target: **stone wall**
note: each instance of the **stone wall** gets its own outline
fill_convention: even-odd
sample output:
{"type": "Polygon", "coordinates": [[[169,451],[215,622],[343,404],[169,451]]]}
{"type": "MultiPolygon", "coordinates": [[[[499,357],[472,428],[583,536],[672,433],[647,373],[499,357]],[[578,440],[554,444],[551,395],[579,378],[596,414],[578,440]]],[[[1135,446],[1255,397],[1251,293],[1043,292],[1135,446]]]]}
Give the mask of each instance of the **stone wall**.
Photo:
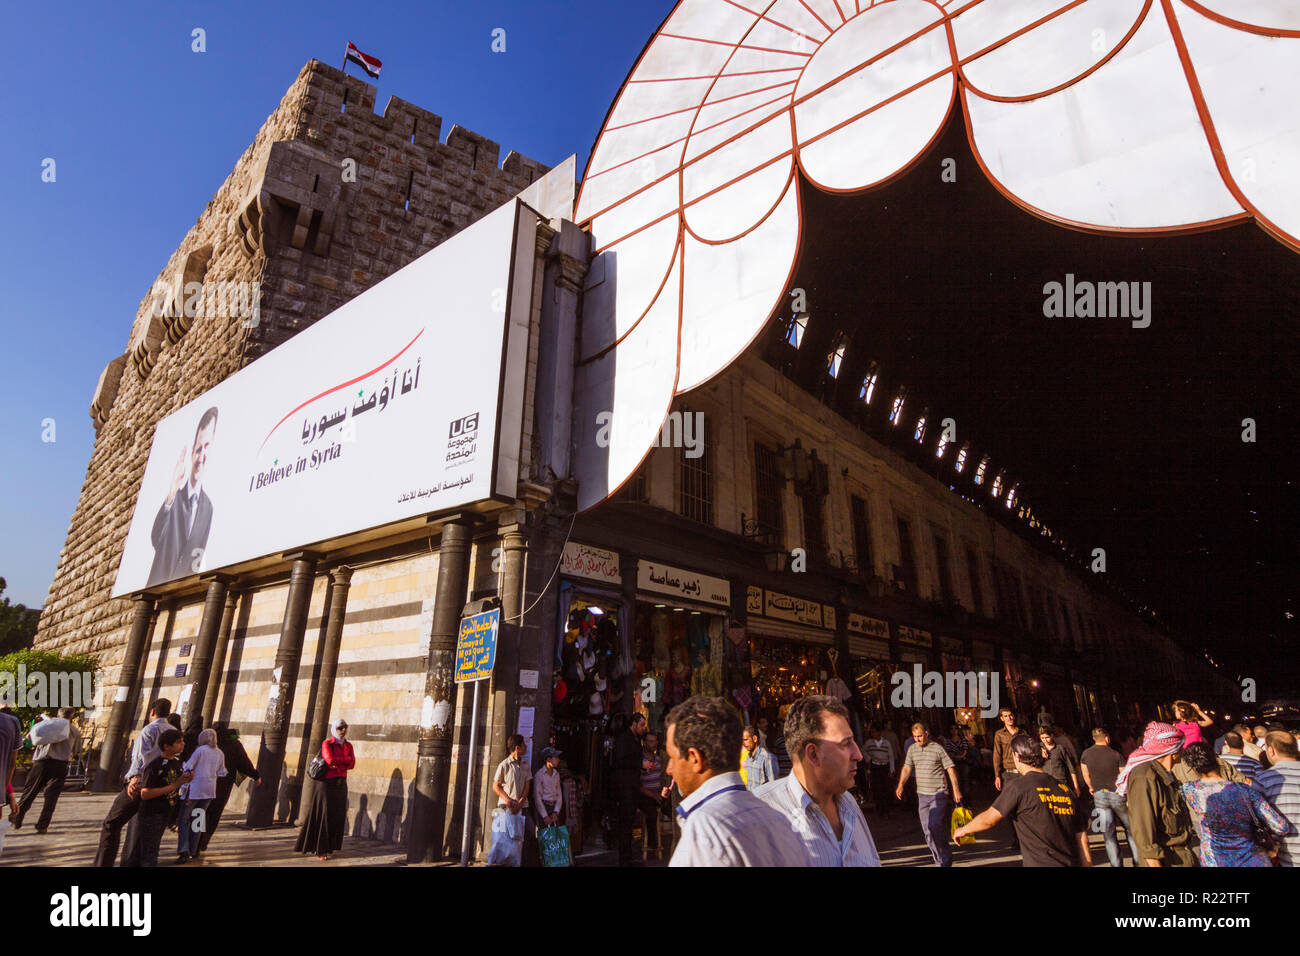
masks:
{"type": "Polygon", "coordinates": [[[375,88],[313,59],[304,68],[140,302],[124,353],[108,361],[90,404],[98,435],[40,625],[37,647],[98,655],[107,687],[115,685],[129,623],[129,601],[109,598],[157,422],[250,362],[514,196],[547,171],[545,166],[511,151],[499,165],[499,144],[454,125],[441,142],[442,118],[394,97],[379,116],[373,112],[375,88]],[[255,318],[212,307],[187,314],[184,282],[259,283],[261,305],[255,318]]]}

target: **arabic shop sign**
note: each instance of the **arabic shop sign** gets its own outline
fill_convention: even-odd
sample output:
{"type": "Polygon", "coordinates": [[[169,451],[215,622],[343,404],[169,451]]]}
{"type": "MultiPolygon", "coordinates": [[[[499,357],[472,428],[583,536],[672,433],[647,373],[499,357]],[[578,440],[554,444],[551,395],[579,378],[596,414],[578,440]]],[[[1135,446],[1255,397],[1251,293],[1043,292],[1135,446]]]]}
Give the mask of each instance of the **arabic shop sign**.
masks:
{"type": "Polygon", "coordinates": [[[727,580],[709,576],[701,573],[667,566],[647,561],[639,561],[638,566],[638,589],[645,591],[722,606],[730,606],[730,585],[727,580]]]}
{"type": "Polygon", "coordinates": [[[570,576],[582,577],[608,583],[621,585],[622,579],[619,564],[619,555],[615,552],[569,541],[564,548],[561,564],[561,573],[570,576]]]}
{"type": "Polygon", "coordinates": [[[763,616],[774,619],[782,620],[819,627],[824,627],[823,608],[820,603],[765,589],[764,594],[763,616]]]}
{"type": "Polygon", "coordinates": [[[848,614],[847,631],[852,634],[857,634],[888,641],[890,636],[888,621],[853,613],[848,614]]]}
{"type": "Polygon", "coordinates": [[[898,625],[899,642],[916,646],[927,647],[932,646],[932,635],[928,630],[902,625],[898,625]]]}
{"type": "Polygon", "coordinates": [[[516,496],[535,236],[535,214],[513,200],[378,283],[158,423],[112,593],[117,596],[309,545],[325,548],[344,536],[490,500],[513,500],[516,496]]]}
{"type": "Polygon", "coordinates": [[[457,642],[455,664],[455,680],[457,684],[473,682],[490,678],[494,667],[500,616],[500,608],[463,618],[461,622],[457,642]]]}
{"type": "Polygon", "coordinates": [[[763,595],[762,588],[752,585],[747,587],[746,602],[746,611],[750,614],[761,614],[763,606],[763,595]]]}

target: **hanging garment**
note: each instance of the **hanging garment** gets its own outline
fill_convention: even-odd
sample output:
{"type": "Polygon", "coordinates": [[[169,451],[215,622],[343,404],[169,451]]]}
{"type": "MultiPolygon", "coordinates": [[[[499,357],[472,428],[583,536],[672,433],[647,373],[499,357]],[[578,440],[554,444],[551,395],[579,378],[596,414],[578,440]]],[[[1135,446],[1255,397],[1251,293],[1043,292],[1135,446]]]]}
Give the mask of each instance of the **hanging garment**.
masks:
{"type": "Polygon", "coordinates": [[[825,694],[837,699],[842,703],[848,702],[851,698],[851,692],[846,683],[837,676],[828,680],[826,684],[825,694]]]}

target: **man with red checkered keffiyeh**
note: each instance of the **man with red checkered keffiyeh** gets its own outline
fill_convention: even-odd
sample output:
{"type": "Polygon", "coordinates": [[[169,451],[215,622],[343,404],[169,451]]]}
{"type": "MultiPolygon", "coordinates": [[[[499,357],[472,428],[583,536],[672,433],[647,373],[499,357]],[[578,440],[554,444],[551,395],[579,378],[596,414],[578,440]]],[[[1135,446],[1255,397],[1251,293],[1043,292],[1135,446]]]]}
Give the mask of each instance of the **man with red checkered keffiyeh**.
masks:
{"type": "Polygon", "coordinates": [[[1131,823],[1130,835],[1144,866],[1198,866],[1195,850],[1198,842],[1188,808],[1172,769],[1184,742],[1184,734],[1169,723],[1153,722],[1146,726],[1142,745],[1132,753],[1118,780],[1117,790],[1126,798],[1131,823]]]}

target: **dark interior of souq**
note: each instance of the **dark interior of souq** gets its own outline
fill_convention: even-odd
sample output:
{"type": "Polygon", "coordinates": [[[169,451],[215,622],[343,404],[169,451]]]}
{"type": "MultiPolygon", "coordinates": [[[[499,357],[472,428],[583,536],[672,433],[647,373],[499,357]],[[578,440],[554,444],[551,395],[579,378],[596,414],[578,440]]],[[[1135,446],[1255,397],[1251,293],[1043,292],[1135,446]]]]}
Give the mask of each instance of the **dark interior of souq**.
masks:
{"type": "Polygon", "coordinates": [[[1178,640],[1212,655],[1230,648],[1243,667],[1299,670],[1300,511],[1293,417],[1300,403],[1295,367],[1300,356],[1300,257],[1251,221],[1196,234],[1147,237],[1090,234],[1043,221],[1003,196],[977,166],[957,103],[944,130],[925,155],[903,175],[866,193],[831,195],[801,181],[804,239],[790,287],[804,290],[808,319],[798,353],[782,347],[789,316],[776,316],[762,346],[792,378],[972,498],[969,467],[964,480],[934,454],[941,419],[954,419],[958,448],[968,440],[975,462],[986,453],[1039,523],[1031,533],[1090,562],[1094,548],[1104,548],[1110,583],[1178,640]],[[1146,318],[1046,316],[1046,286],[1051,283],[1134,282],[1149,290],[1146,318]],[[875,364],[877,398],[864,408],[860,388],[875,364]],[[896,427],[887,418],[900,389],[907,389],[902,420],[896,427]],[[845,345],[839,377],[826,376],[827,355],[845,345]],[[925,413],[930,427],[923,443],[913,441],[917,418],[925,413]]]}

